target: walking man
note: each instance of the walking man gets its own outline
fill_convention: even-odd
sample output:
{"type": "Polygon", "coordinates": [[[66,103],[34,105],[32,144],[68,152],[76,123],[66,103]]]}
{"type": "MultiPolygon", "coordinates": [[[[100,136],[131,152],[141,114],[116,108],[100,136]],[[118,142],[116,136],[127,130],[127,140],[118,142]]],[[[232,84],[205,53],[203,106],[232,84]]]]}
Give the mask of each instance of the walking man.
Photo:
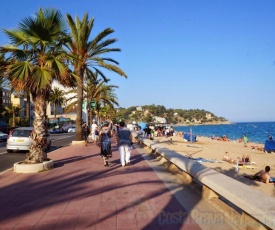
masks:
{"type": "Polygon", "coordinates": [[[117,142],[119,150],[120,156],[120,160],[122,167],[123,167],[127,165],[131,165],[130,162],[131,147],[132,141],[132,135],[130,130],[125,127],[125,122],[123,121],[120,122],[120,127],[117,133],[117,142]]]}
{"type": "Polygon", "coordinates": [[[96,145],[97,140],[96,139],[96,131],[98,127],[95,120],[93,120],[93,124],[91,125],[91,129],[92,139],[95,145],[96,145]]]}

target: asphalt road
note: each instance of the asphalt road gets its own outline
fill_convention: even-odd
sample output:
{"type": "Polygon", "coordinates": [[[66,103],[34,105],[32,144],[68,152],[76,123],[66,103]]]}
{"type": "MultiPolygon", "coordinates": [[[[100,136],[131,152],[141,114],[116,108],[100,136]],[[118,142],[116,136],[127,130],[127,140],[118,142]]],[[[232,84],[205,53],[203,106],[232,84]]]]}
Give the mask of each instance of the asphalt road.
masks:
{"type": "MultiPolygon", "coordinates": [[[[24,160],[26,152],[19,152],[7,153],[6,148],[6,142],[0,142],[0,173],[8,169],[12,168],[14,163],[20,161],[24,160]]],[[[75,133],[63,133],[59,134],[51,134],[51,141],[52,139],[51,145],[51,149],[48,151],[50,152],[59,148],[61,148],[68,145],[74,140],[75,140],[75,133]]]]}

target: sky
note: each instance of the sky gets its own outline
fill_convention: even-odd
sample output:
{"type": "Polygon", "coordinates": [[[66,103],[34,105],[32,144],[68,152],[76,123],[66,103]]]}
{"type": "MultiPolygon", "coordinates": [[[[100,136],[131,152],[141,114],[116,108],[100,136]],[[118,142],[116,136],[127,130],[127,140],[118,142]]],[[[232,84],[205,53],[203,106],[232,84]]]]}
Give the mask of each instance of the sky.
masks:
{"type": "Polygon", "coordinates": [[[107,55],[119,62],[119,66],[127,75],[127,79],[111,72],[105,72],[106,76],[111,79],[110,84],[120,86],[116,91],[120,107],[127,108],[131,106],[153,105],[163,105],[167,109],[203,109],[225,118],[232,122],[269,121],[275,121],[274,91],[275,83],[275,1],[270,0],[163,0],[21,0],[1,0],[0,19],[0,45],[9,44],[7,36],[3,33],[3,29],[15,29],[24,18],[32,15],[40,8],[54,8],[60,10],[64,15],[68,14],[82,18],[87,11],[90,18],[95,18],[95,24],[91,35],[91,39],[103,30],[109,27],[116,31],[108,37],[119,39],[112,47],[120,48],[121,52],[107,55]]]}

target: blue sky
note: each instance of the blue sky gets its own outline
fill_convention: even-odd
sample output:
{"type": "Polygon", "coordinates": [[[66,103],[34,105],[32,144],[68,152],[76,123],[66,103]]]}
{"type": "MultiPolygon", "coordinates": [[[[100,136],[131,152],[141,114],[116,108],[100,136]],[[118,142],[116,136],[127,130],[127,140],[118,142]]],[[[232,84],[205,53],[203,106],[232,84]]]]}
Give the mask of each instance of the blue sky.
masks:
{"type": "MultiPolygon", "coordinates": [[[[115,31],[111,37],[119,39],[115,46],[121,48],[123,52],[109,55],[120,63],[120,67],[127,73],[128,80],[109,72],[105,73],[111,80],[111,84],[120,86],[116,92],[121,107],[126,107],[142,105],[163,105],[167,108],[192,109],[204,109],[233,122],[240,121],[275,121],[274,91],[275,83],[275,1],[271,0],[211,0],[87,0],[1,0],[0,29],[14,29],[23,18],[31,15],[41,7],[53,7],[60,10],[64,14],[68,13],[73,16],[78,15],[81,19],[85,12],[96,19],[92,37],[107,27],[112,27],[115,31]]],[[[0,45],[8,43],[7,37],[1,31],[0,36],[0,45]]]]}

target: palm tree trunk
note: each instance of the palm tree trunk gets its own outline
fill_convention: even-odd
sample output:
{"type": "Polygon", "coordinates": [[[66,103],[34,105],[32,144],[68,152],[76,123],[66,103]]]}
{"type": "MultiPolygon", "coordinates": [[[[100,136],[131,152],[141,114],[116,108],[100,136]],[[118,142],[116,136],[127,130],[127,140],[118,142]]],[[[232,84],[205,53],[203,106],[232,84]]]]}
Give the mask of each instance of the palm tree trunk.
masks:
{"type": "Polygon", "coordinates": [[[15,112],[13,112],[12,122],[12,126],[15,127],[15,112]]]}
{"type": "Polygon", "coordinates": [[[27,91],[27,95],[26,99],[27,97],[26,108],[26,114],[27,124],[29,127],[31,123],[30,120],[30,103],[31,105],[30,99],[30,95],[27,91]]]}
{"type": "Polygon", "coordinates": [[[82,140],[82,112],[83,94],[83,75],[81,75],[81,70],[77,71],[77,75],[81,77],[81,83],[77,85],[77,100],[76,123],[76,141],[78,141],[82,140]]]}
{"type": "Polygon", "coordinates": [[[54,103],[54,118],[56,118],[56,103],[54,103]]]}
{"type": "Polygon", "coordinates": [[[41,163],[47,158],[47,154],[45,151],[47,143],[46,134],[46,118],[45,113],[46,103],[46,99],[42,93],[33,97],[34,107],[34,123],[33,121],[34,130],[30,136],[32,143],[30,147],[29,153],[25,155],[27,156],[25,160],[26,163],[41,163]]]}

